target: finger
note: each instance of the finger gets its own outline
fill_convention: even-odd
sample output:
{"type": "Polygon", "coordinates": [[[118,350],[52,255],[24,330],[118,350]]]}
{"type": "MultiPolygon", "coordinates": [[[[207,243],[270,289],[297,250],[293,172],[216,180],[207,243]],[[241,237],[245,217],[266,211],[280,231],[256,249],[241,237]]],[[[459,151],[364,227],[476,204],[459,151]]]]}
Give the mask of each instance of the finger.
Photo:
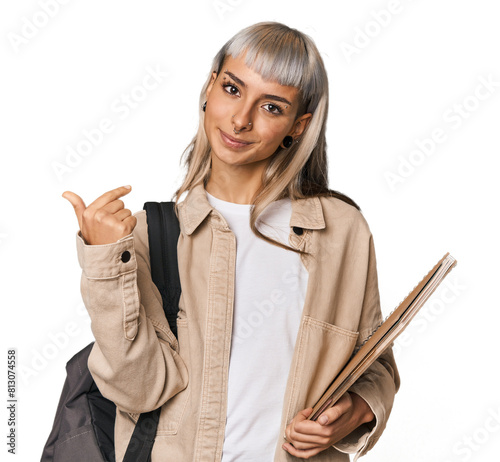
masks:
{"type": "Polygon", "coordinates": [[[82,215],[86,207],[84,202],[81,197],[74,193],[70,191],[65,191],[61,196],[69,201],[72,205],[75,211],[79,225],[80,230],[82,227],[82,215]]]}
{"type": "Polygon", "coordinates": [[[128,234],[132,233],[132,232],[137,224],[137,218],[134,216],[132,215],[122,221],[127,226],[129,230],[128,234]]]}
{"type": "Polygon", "coordinates": [[[290,443],[286,443],[281,447],[284,449],[293,456],[305,459],[307,459],[317,454],[323,450],[321,448],[305,450],[302,450],[294,448],[290,443]]]}
{"type": "Polygon", "coordinates": [[[114,214],[115,219],[122,221],[131,216],[132,214],[132,212],[128,209],[122,209],[120,210],[114,214]]]}
{"type": "Polygon", "coordinates": [[[302,433],[297,431],[293,428],[291,428],[291,429],[287,435],[287,441],[288,441],[293,444],[297,442],[304,443],[315,443],[314,438],[318,437],[309,433],[302,433]]]}
{"type": "Polygon", "coordinates": [[[88,208],[97,209],[101,208],[105,206],[109,203],[127,194],[131,191],[131,185],[122,186],[107,192],[102,195],[89,205],[88,208]]]}
{"type": "Polygon", "coordinates": [[[303,420],[307,419],[311,413],[313,409],[314,408],[310,407],[303,410],[298,413],[299,416],[303,416],[304,418],[303,420]]]}
{"type": "Polygon", "coordinates": [[[299,439],[303,440],[304,435],[309,436],[323,436],[324,431],[324,427],[317,422],[313,421],[305,420],[300,422],[294,422],[291,427],[290,432],[290,436],[295,439],[299,439]]]}
{"type": "Polygon", "coordinates": [[[352,400],[346,392],[339,400],[335,405],[329,408],[322,413],[316,421],[322,425],[328,425],[337,420],[343,415],[348,412],[352,405],[352,400]]]}
{"type": "Polygon", "coordinates": [[[313,408],[309,407],[299,412],[296,417],[293,421],[292,430],[304,434],[316,435],[320,434],[322,428],[318,424],[316,421],[307,420],[310,415],[311,415],[313,408]]]}
{"type": "Polygon", "coordinates": [[[287,426],[285,430],[285,436],[289,439],[290,439],[290,435],[295,425],[299,422],[305,421],[312,411],[312,408],[306,408],[306,409],[299,411],[297,415],[293,418],[287,426]]]}
{"type": "Polygon", "coordinates": [[[113,214],[124,208],[124,203],[122,200],[119,199],[112,201],[100,208],[111,214],[113,214]]]}
{"type": "Polygon", "coordinates": [[[289,441],[313,442],[321,444],[325,442],[330,435],[331,428],[321,425],[315,421],[306,420],[296,422],[298,421],[294,421],[290,428],[289,434],[290,438],[289,441]]]}
{"type": "Polygon", "coordinates": [[[318,448],[323,447],[323,445],[319,443],[313,442],[306,442],[292,441],[287,442],[292,445],[294,448],[302,450],[314,449],[318,448]]]}
{"type": "MultiPolygon", "coordinates": [[[[290,435],[290,439],[286,440],[291,443],[296,447],[303,449],[325,445],[329,444],[329,435],[321,435],[309,433],[298,433],[292,431],[290,435]],[[308,447],[304,447],[305,444],[308,447]]],[[[323,430],[323,426],[317,425],[321,429],[323,430]]]]}
{"type": "Polygon", "coordinates": [[[294,417],[290,423],[290,424],[294,424],[294,425],[300,422],[305,422],[311,413],[312,412],[312,408],[307,408],[298,412],[296,416],[294,417]]]}

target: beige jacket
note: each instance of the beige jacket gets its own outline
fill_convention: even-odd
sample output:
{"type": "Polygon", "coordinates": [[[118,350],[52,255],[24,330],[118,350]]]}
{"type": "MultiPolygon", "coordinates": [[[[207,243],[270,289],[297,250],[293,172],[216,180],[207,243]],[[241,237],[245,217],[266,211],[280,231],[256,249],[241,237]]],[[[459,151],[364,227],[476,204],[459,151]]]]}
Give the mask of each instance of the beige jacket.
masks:
{"type": "MultiPolygon", "coordinates": [[[[224,442],[229,356],[231,343],[236,251],[235,237],[220,213],[208,203],[203,184],[190,189],[180,208],[180,234],[178,242],[178,261],[182,293],[179,304],[178,341],[170,330],[163,312],[161,295],[151,279],[146,214],[143,210],[136,213],[137,225],[132,233],[114,243],[105,245],[86,245],[79,230],[77,234],[78,261],[82,269],[81,292],[92,322],[91,326],[96,342],[89,358],[89,367],[102,394],[116,403],[115,448],[117,462],[121,462],[139,414],[163,406],[151,462],[174,461],[220,461],[224,442]],[[121,255],[127,251],[132,255],[129,261],[121,255]]],[[[301,460],[288,454],[281,446],[286,424],[301,410],[314,404],[340,370],[356,346],[364,340],[381,320],[375,253],[372,235],[364,218],[357,209],[338,199],[330,197],[316,197],[292,201],[289,244],[313,254],[301,259],[309,273],[308,287],[283,403],[281,425],[274,458],[275,462],[301,460]]],[[[368,402],[376,417],[374,423],[363,425],[339,443],[310,459],[316,461],[349,461],[348,453],[357,453],[355,460],[373,447],[385,428],[399,384],[399,377],[391,348],[350,389],[368,402]]]]}

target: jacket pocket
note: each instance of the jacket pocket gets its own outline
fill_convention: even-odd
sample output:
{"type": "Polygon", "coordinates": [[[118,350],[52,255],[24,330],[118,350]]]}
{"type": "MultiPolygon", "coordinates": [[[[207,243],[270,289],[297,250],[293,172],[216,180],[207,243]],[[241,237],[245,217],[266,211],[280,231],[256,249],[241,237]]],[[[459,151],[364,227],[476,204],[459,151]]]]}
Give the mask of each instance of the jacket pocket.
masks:
{"type": "Polygon", "coordinates": [[[287,414],[287,424],[293,419],[298,412],[308,407],[313,407],[341,370],[350,357],[354,349],[359,333],[345,329],[340,327],[306,315],[303,319],[297,340],[296,350],[290,378],[292,380],[290,397],[288,401],[287,414]]]}
{"type": "MultiPolygon", "coordinates": [[[[189,378],[188,381],[188,386],[168,400],[162,407],[156,435],[161,436],[176,435],[182,421],[189,398],[190,392],[189,378]]],[[[191,365],[189,349],[189,337],[187,319],[177,319],[177,335],[179,348],[178,352],[186,366],[189,374],[191,365]]],[[[129,416],[136,424],[140,414],[136,414],[128,413],[129,416]]]]}

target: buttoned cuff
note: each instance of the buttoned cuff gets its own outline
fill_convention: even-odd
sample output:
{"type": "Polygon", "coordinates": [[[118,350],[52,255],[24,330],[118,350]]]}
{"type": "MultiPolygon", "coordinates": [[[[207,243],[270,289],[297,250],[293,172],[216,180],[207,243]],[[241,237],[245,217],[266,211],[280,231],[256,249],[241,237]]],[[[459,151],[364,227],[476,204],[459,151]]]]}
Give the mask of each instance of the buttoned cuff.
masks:
{"type": "Polygon", "coordinates": [[[388,417],[387,412],[387,406],[376,387],[374,389],[370,382],[354,383],[348,391],[357,394],[366,401],[375,416],[374,420],[366,424],[363,424],[341,440],[333,445],[336,449],[343,453],[352,454],[357,453],[352,462],[356,462],[358,458],[367,453],[377,442],[385,428],[388,417]]]}
{"type": "Polygon", "coordinates": [[[76,236],[78,261],[86,278],[91,279],[104,279],[115,278],[119,276],[136,270],[137,266],[132,233],[120,239],[114,243],[98,245],[89,245],[83,237],[79,229],[76,236]]]}

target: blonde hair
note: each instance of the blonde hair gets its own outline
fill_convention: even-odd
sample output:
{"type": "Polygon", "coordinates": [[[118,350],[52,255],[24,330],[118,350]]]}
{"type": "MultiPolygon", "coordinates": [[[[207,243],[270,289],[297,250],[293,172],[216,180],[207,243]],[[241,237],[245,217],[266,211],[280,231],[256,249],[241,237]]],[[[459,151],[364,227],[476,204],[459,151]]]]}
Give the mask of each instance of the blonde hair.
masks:
{"type": "Polygon", "coordinates": [[[209,75],[200,93],[199,105],[200,109],[200,121],[197,133],[183,154],[184,164],[188,169],[181,186],[174,194],[176,208],[181,195],[196,185],[202,183],[206,186],[211,172],[211,149],[204,128],[204,113],[201,109],[213,71],[220,73],[228,54],[235,58],[245,53],[245,64],[266,79],[277,81],[280,85],[298,87],[300,103],[296,118],[308,112],[312,114],[310,122],[298,142],[288,149],[279,148],[270,158],[262,179],[262,185],[251,208],[250,225],[253,232],[259,237],[277,246],[303,254],[308,253],[290,247],[272,239],[260,232],[256,225],[257,219],[267,206],[274,201],[288,197],[293,200],[314,196],[332,196],[341,199],[360,210],[359,206],[348,197],[336,191],[328,189],[328,169],[325,134],[328,108],[328,80],[323,61],[312,39],[304,33],[277,22],[261,22],[243,29],[228,41],[215,56],[209,75]]]}

